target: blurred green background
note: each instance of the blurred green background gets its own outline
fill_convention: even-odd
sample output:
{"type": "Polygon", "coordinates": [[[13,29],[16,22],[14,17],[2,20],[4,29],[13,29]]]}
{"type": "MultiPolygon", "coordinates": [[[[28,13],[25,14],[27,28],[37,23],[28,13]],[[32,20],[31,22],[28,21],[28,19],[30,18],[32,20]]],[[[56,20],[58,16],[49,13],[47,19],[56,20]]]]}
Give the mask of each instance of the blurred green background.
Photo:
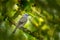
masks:
{"type": "Polygon", "coordinates": [[[0,40],[60,40],[60,0],[0,0],[0,40]],[[19,20],[22,16],[23,14],[27,13],[29,15],[28,18],[27,22],[24,26],[25,29],[19,29],[19,27],[13,35],[12,33],[14,30],[16,26],[13,24],[17,24],[19,20]]]}

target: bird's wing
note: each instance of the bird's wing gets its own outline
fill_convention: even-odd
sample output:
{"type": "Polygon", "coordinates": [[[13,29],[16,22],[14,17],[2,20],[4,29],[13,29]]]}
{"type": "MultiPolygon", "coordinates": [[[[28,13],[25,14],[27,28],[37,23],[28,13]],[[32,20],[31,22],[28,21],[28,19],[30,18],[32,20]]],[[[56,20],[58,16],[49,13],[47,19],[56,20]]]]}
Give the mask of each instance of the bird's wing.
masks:
{"type": "Polygon", "coordinates": [[[23,18],[25,17],[21,18],[18,22],[17,26],[19,27],[20,26],[25,26],[23,25],[27,22],[27,18],[23,18]]]}

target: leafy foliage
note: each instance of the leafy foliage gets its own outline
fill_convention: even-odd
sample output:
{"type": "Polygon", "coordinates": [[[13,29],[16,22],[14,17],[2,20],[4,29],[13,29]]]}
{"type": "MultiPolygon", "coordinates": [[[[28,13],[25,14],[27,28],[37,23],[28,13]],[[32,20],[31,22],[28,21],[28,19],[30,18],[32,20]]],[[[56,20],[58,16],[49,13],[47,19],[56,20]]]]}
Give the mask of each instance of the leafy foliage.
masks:
{"type": "Polygon", "coordinates": [[[60,40],[60,0],[0,0],[0,40],[60,40]],[[17,29],[15,33],[13,35],[12,33],[14,30],[16,26],[15,24],[17,24],[19,19],[21,18],[23,14],[24,14],[27,13],[29,15],[27,23],[25,24],[23,28],[17,29]]]}

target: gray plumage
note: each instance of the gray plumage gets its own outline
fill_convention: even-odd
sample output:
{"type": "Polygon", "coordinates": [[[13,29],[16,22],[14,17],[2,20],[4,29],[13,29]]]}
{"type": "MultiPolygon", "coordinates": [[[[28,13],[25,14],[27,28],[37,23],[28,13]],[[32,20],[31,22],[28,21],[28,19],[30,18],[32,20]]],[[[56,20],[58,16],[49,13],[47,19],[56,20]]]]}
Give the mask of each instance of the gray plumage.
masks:
{"type": "Polygon", "coordinates": [[[17,28],[21,28],[22,27],[26,24],[28,16],[28,14],[24,14],[18,22],[16,27],[14,31],[12,32],[15,33],[17,28]]]}

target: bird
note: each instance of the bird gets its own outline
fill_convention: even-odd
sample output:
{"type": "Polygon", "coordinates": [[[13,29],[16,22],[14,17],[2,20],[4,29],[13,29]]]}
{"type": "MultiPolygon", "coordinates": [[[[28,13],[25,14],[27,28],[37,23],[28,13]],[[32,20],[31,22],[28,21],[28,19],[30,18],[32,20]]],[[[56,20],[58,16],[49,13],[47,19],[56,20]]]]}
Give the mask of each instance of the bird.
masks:
{"type": "Polygon", "coordinates": [[[24,14],[20,19],[17,24],[16,27],[13,32],[14,34],[16,32],[17,28],[21,28],[22,27],[26,24],[28,16],[28,14],[24,14]]]}

